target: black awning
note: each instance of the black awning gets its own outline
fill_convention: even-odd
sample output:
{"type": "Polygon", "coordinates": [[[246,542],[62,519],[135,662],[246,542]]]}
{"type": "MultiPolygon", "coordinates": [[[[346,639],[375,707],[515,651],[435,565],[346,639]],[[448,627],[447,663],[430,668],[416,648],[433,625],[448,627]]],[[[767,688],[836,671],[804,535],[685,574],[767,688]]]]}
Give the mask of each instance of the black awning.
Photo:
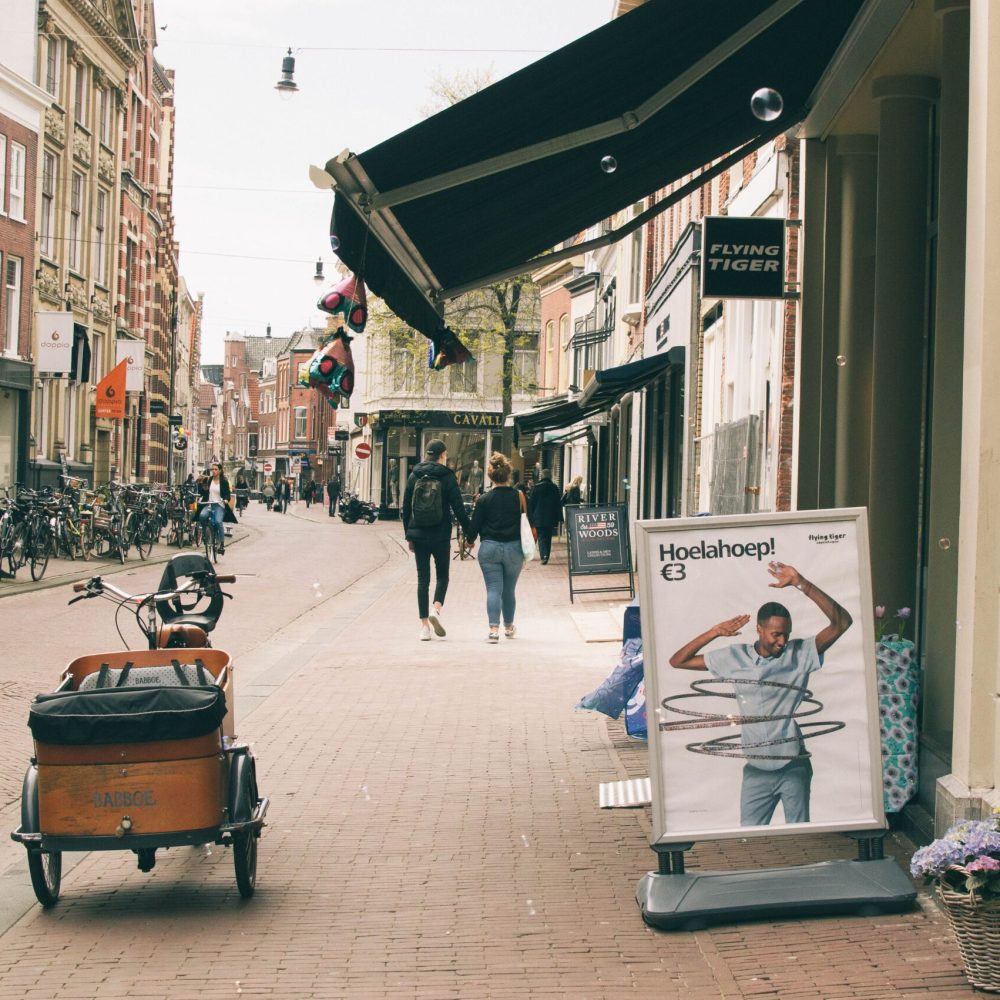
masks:
{"type": "Polygon", "coordinates": [[[533,434],[540,431],[557,429],[569,426],[594,414],[606,410],[628,392],[637,391],[671,367],[684,365],[685,351],[683,347],[676,347],[666,352],[635,362],[597,372],[577,399],[512,415],[514,426],[519,435],[533,434]]]}
{"type": "Polygon", "coordinates": [[[578,400],[580,407],[590,409],[604,409],[616,402],[625,394],[640,389],[670,367],[683,365],[685,354],[684,347],[676,347],[665,352],[624,365],[595,372],[595,377],[584,388],[578,400]]]}
{"type": "Polygon", "coordinates": [[[508,273],[528,270],[528,260],[734,149],[742,155],[802,120],[815,87],[865,0],[652,0],[505,79],[357,156],[348,152],[329,161],[326,169],[337,185],[330,233],[339,239],[338,256],[408,323],[429,336],[442,325],[437,312],[442,300],[508,273]],[[768,124],[752,115],[749,98],[763,86],[782,94],[783,112],[768,124]],[[612,173],[601,168],[605,156],[617,163],[612,173]]]}
{"type": "Polygon", "coordinates": [[[513,414],[514,427],[518,435],[531,435],[540,431],[557,429],[569,426],[581,420],[586,416],[597,411],[593,409],[585,411],[576,400],[513,414]]]}

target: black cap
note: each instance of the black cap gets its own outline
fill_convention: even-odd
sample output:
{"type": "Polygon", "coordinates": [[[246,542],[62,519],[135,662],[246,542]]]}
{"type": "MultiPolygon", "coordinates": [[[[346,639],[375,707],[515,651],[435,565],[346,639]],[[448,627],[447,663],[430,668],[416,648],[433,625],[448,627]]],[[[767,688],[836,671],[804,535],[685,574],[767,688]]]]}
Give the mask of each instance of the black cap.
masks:
{"type": "Polygon", "coordinates": [[[426,454],[436,459],[448,449],[444,441],[440,439],[433,439],[426,445],[426,454]]]}

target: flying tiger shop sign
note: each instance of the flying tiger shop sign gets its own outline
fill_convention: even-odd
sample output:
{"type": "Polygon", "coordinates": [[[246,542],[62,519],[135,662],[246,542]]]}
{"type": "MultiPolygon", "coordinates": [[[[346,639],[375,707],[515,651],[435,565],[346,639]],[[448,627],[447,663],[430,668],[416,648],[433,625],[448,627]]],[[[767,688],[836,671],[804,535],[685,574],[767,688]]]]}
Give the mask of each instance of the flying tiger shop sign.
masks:
{"type": "Polygon", "coordinates": [[[627,507],[624,503],[602,506],[567,505],[564,509],[567,530],[569,558],[568,562],[570,595],[572,604],[576,593],[601,593],[628,590],[634,597],[634,579],[628,529],[627,507]],[[574,576],[628,573],[629,585],[582,589],[574,586],[574,576]]]}
{"type": "Polygon", "coordinates": [[[703,221],[702,262],[702,296],[724,298],[783,298],[785,287],[785,220],[781,218],[706,217],[703,221]]]}

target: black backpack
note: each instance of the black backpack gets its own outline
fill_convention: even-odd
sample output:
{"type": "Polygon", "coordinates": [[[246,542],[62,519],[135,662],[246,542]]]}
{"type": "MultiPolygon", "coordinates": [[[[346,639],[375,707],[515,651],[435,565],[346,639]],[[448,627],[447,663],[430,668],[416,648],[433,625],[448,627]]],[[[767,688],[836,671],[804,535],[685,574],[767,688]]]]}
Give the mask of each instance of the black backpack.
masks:
{"type": "Polygon", "coordinates": [[[418,477],[414,485],[411,508],[411,525],[420,528],[434,527],[440,524],[444,517],[444,508],[441,478],[425,474],[418,477]]]}

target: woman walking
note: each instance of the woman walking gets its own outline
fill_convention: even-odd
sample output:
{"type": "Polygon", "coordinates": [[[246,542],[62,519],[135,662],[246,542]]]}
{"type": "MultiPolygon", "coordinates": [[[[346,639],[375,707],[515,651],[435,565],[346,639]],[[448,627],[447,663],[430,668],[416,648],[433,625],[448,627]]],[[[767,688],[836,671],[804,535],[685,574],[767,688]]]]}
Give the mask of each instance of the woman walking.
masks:
{"type": "Polygon", "coordinates": [[[478,558],[487,591],[488,643],[498,643],[502,617],[505,637],[510,639],[515,637],[516,584],[525,561],[521,546],[520,518],[525,509],[523,494],[510,485],[511,467],[506,457],[499,452],[491,456],[486,472],[494,488],[479,497],[473,512],[471,530],[466,537],[469,545],[480,539],[478,558]]]}

